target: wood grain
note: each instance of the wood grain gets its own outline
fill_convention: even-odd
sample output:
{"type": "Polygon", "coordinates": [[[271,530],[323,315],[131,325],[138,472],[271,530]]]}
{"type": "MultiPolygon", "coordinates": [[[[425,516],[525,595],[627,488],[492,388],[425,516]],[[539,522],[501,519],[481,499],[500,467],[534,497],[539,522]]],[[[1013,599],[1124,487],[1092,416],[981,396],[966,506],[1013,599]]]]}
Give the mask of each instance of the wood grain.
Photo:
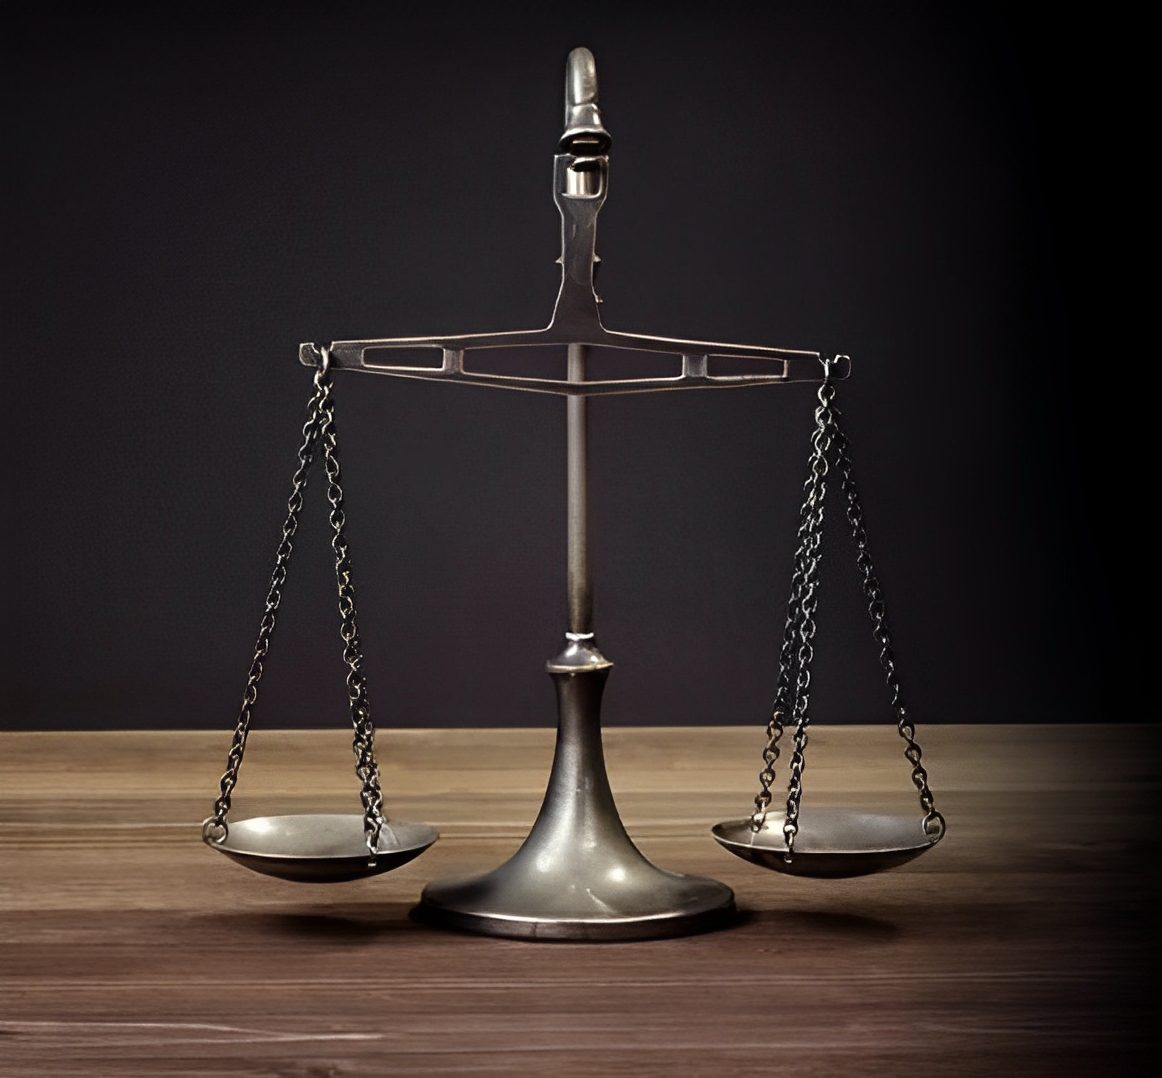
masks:
{"type": "MultiPolygon", "coordinates": [[[[225,736],[200,733],[0,734],[0,1075],[706,1075],[1090,1075],[1141,1072],[1157,1053],[1156,1017],[1146,979],[1157,963],[1155,908],[1159,846],[1152,827],[1162,752],[1153,726],[929,727],[922,736],[950,833],[940,848],[904,869],[863,880],[819,882],[781,878],[729,857],[706,834],[711,822],[745,813],[760,747],[757,732],[738,728],[608,730],[610,771],[624,817],[645,852],[665,867],[716,876],[734,887],[747,918],[730,930],[686,939],[630,944],[532,944],[442,933],[409,921],[408,911],[429,877],[492,867],[515,848],[537,809],[553,747],[549,730],[401,731],[383,737],[385,781],[393,814],[436,824],[444,837],[426,856],[393,874],[349,885],[299,886],[254,876],[202,847],[197,834],[224,760],[225,736]]],[[[252,741],[236,804],[236,814],[348,808],[356,796],[346,736],[338,732],[259,732],[252,741]]],[[[806,803],[910,807],[906,770],[891,728],[821,728],[811,741],[806,803]]]]}

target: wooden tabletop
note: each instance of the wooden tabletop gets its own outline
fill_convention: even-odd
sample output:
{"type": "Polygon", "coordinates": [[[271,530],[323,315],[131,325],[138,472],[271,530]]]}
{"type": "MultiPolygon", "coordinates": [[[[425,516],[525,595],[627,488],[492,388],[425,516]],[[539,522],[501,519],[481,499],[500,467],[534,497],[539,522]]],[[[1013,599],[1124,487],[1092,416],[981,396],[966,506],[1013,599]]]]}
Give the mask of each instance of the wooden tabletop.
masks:
{"type": "MultiPolygon", "coordinates": [[[[1086,1075],[1139,1073],[1158,1054],[1157,1017],[1146,977],[1157,966],[1156,917],[1159,843],[1151,827],[1162,771],[1158,729],[1150,726],[984,726],[921,729],[935,791],[950,826],[945,842],[912,865],[874,877],[831,882],[784,878],[728,856],[707,835],[712,822],[746,814],[762,737],[750,728],[609,729],[609,767],[622,814],[643,851],[662,867],[717,877],[733,887],[746,917],[733,928],[685,939],[621,944],[526,943],[447,933],[412,922],[407,915],[428,878],[492,868],[516,848],[539,806],[552,750],[551,730],[392,731],[380,740],[391,813],[436,824],[444,837],[425,856],[394,873],[350,885],[296,885],[254,875],[202,846],[197,836],[223,764],[228,735],[199,733],[0,734],[0,1074],[7,1075],[629,1075],[1086,1075]]],[[[252,737],[234,814],[356,809],[348,733],[260,731],[252,737]]],[[[892,728],[823,727],[811,738],[804,804],[911,809],[907,772],[892,728]]]]}

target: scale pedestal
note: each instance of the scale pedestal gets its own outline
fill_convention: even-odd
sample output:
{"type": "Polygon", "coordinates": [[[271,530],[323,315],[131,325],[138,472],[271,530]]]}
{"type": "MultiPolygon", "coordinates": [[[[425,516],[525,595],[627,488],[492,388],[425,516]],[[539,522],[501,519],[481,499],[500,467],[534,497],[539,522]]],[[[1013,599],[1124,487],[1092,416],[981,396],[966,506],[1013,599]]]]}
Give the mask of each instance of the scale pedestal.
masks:
{"type": "Polygon", "coordinates": [[[555,757],[542,807],[526,840],[508,862],[481,876],[430,882],[414,915],[446,927],[505,937],[541,940],[629,940],[683,935],[723,925],[734,918],[734,893],[718,881],[658,869],[635,848],[617,813],[604,762],[600,720],[601,699],[612,664],[599,651],[594,636],[588,524],[587,404],[590,396],[821,382],[776,692],[753,815],[717,824],[712,833],[726,850],[759,866],[794,875],[829,878],[862,875],[907,862],[934,846],[944,834],[944,817],[936,810],[912,720],[903,704],[880,586],[871,560],[847,442],[834,407],[835,381],[849,374],[849,358],[799,350],[670,338],[605,329],[594,284],[597,216],[607,196],[611,139],[600,118],[594,58],[587,49],[574,49],[567,61],[565,125],[554,159],[554,199],[561,216],[561,283],[550,323],[541,330],[303,344],[299,361],[316,369],[315,386],[267,601],[219,796],[201,832],[206,843],[256,871],[299,881],[340,881],[385,871],[422,854],[438,837],[433,827],[388,821],[383,814],[346,540],[329,373],[333,369],[562,396],[566,399],[568,628],[564,650],[546,666],[556,686],[559,717],[555,757]],[[227,818],[298,523],[304,482],[317,444],[322,444],[353,730],[363,815],[268,817],[242,822],[231,836],[227,818]],[[881,665],[923,815],[922,819],[824,810],[799,823],[824,502],[831,469],[838,472],[881,665]],[[567,378],[516,376],[478,368],[474,360],[493,351],[548,345],[567,347],[567,378]],[[624,353],[659,353],[680,361],[680,372],[662,377],[587,378],[590,349],[624,353]],[[795,726],[786,814],[767,819],[780,741],[788,717],[795,726]],[[716,374],[717,360],[729,360],[746,373],[716,374]],[[418,351],[432,356],[428,364],[399,362],[418,351]]]}
{"type": "Polygon", "coordinates": [[[499,936],[546,940],[624,940],[682,935],[718,926],[735,915],[733,891],[715,880],[673,873],[657,868],[633,845],[619,817],[607,777],[600,728],[600,703],[611,664],[591,641],[570,633],[564,651],[546,665],[557,691],[559,718],[556,752],[545,798],[531,833],[511,859],[493,871],[476,877],[435,881],[425,888],[416,917],[450,927],[499,936]]]}
{"type": "Polygon", "coordinates": [[[608,193],[610,137],[598,107],[595,62],[588,49],[572,50],[566,66],[565,123],[553,160],[554,200],[561,217],[561,280],[552,316],[545,329],[332,342],[325,350],[309,342],[300,346],[300,362],[309,367],[562,396],[566,402],[568,509],[566,646],[547,666],[557,690],[559,719],[556,753],[543,805],[529,836],[509,861],[483,876],[431,882],[425,889],[415,916],[449,927],[494,935],[533,939],[613,940],[673,936],[718,926],[731,919],[735,910],[732,890],[717,881],[662,870],[648,861],[633,844],[620,820],[608,781],[601,742],[600,703],[611,664],[598,650],[594,637],[588,525],[587,410],[591,396],[784,385],[847,376],[847,359],[828,361],[817,351],[680,339],[606,329],[594,285],[597,217],[608,193]],[[495,351],[548,346],[567,348],[567,377],[519,376],[489,370],[485,359],[495,351]],[[666,377],[587,378],[590,351],[595,349],[625,357],[658,352],[681,364],[666,377]],[[719,373],[719,361],[728,361],[733,373],[719,373]],[[430,356],[430,362],[416,362],[416,353],[430,356]]]}
{"type": "MultiPolygon", "coordinates": [[[[568,620],[565,649],[547,665],[557,689],[559,721],[555,759],[541,811],[525,842],[509,861],[483,876],[434,881],[425,888],[415,916],[440,925],[493,935],[533,939],[618,940],[682,935],[721,925],[734,916],[734,894],[721,882],[661,870],[646,859],[632,843],[619,817],[607,777],[601,741],[600,703],[611,665],[594,643],[588,524],[587,411],[590,396],[780,385],[822,379],[820,352],[678,339],[609,330],[603,325],[595,286],[597,216],[607,197],[611,139],[598,108],[593,54],[581,47],[569,55],[566,72],[565,126],[554,159],[554,201],[561,215],[561,281],[551,320],[543,330],[332,342],[325,355],[334,369],[562,396],[566,399],[568,509],[567,578],[568,620]],[[567,349],[567,378],[517,376],[491,371],[475,362],[494,351],[556,344],[567,349]],[[680,372],[664,377],[586,378],[591,349],[622,354],[661,353],[681,361],[680,372]],[[745,373],[715,373],[717,360],[747,361],[745,373]],[[415,354],[431,350],[432,363],[416,365],[415,354]]],[[[299,349],[302,364],[318,368],[324,354],[309,342],[299,349]]]]}

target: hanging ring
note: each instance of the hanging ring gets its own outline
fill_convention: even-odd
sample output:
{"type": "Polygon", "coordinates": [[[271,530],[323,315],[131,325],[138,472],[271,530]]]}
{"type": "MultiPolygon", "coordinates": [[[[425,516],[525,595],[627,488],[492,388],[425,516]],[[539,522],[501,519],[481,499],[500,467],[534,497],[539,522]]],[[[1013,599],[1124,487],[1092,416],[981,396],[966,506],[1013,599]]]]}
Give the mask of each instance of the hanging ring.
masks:
{"type": "Polygon", "coordinates": [[[214,817],[208,817],[203,821],[201,831],[203,841],[209,845],[219,845],[225,841],[229,833],[229,827],[225,820],[219,820],[214,817]]]}
{"type": "Polygon", "coordinates": [[[933,839],[933,841],[939,841],[944,835],[946,828],[946,824],[944,818],[941,813],[934,809],[924,817],[923,824],[923,829],[926,835],[933,839]]]}
{"type": "Polygon", "coordinates": [[[829,380],[835,375],[843,377],[841,372],[845,363],[850,364],[851,360],[851,356],[844,354],[836,354],[828,356],[821,355],[819,358],[824,370],[824,379],[829,380]]]}
{"type": "Polygon", "coordinates": [[[318,374],[322,377],[326,377],[331,366],[332,352],[330,344],[319,347],[320,360],[318,366],[318,374]]]}

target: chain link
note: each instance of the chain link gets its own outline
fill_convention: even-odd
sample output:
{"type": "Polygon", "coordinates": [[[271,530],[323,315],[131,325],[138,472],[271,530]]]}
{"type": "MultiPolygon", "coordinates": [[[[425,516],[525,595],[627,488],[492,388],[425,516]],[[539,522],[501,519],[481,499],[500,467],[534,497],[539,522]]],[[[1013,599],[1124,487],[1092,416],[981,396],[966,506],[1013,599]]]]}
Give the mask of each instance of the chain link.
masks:
{"type": "MultiPolygon", "coordinates": [[[[786,719],[794,714],[798,671],[798,659],[801,649],[802,599],[818,542],[816,537],[818,511],[822,507],[817,494],[816,442],[813,434],[811,458],[804,487],[806,496],[801,509],[792,577],[780,653],[779,672],[775,695],[766,731],[767,740],[763,753],[764,768],[759,772],[760,790],[754,801],[755,809],[750,819],[751,830],[757,833],[764,825],[772,797],[771,792],[786,719]]],[[[815,434],[819,432],[817,415],[815,434]]]]}
{"type": "Polygon", "coordinates": [[[349,552],[345,532],[345,515],[330,376],[330,349],[323,348],[321,362],[314,379],[285,518],[254,651],[227,760],[211,816],[201,825],[204,840],[218,844],[226,839],[229,829],[227,820],[244,755],[254,709],[294,547],[305,490],[316,451],[321,441],[327,490],[338,593],[344,661],[348,668],[347,685],[354,736],[353,744],[364,812],[364,829],[370,860],[373,865],[382,829],[386,826],[378,769],[374,753],[374,727],[371,723],[357,622],[349,552]]]}
{"type": "Polygon", "coordinates": [[[912,765],[911,780],[919,795],[919,802],[924,813],[923,825],[926,835],[939,839],[946,829],[945,819],[936,809],[926,770],[922,763],[922,750],[916,738],[915,729],[903,704],[894,651],[888,626],[883,591],[874,568],[869,546],[862,505],[854,478],[849,441],[837,423],[842,414],[836,408],[833,430],[836,463],[841,476],[841,485],[846,501],[846,514],[857,553],[857,562],[874,638],[880,648],[879,659],[889,694],[890,704],[896,716],[898,733],[905,743],[904,757],[912,765]]]}
{"type": "Polygon", "coordinates": [[[802,780],[808,736],[811,671],[814,656],[813,641],[816,629],[815,614],[818,603],[819,570],[822,557],[823,520],[829,467],[830,431],[829,419],[834,387],[830,380],[825,380],[818,392],[819,403],[815,411],[816,428],[812,436],[812,449],[804,505],[808,512],[798,624],[798,648],[795,659],[796,671],[792,715],[795,725],[793,748],[788,767],[789,781],[783,832],[787,848],[786,859],[792,859],[797,832],[803,785],[802,780]]]}
{"type": "Polygon", "coordinates": [[[334,406],[329,379],[323,381],[324,396],[320,404],[320,433],[327,486],[327,498],[331,507],[330,519],[341,623],[340,634],[344,642],[343,658],[348,668],[346,680],[353,731],[353,749],[356,759],[356,773],[361,782],[361,800],[364,810],[364,827],[370,862],[374,864],[381,832],[386,823],[383,813],[383,800],[378,769],[374,751],[374,727],[371,720],[357,619],[352,571],[345,530],[346,521],[334,415],[334,406]]]}
{"type": "Polygon", "coordinates": [[[274,629],[291,558],[303,503],[303,492],[307,484],[320,429],[320,406],[325,393],[317,375],[314,391],[308,405],[307,418],[302,429],[302,440],[297,455],[298,464],[292,479],[290,495],[280,541],[275,554],[275,564],[266,598],[255,647],[230,748],[228,752],[226,769],[220,780],[219,795],[214,803],[213,814],[203,823],[203,837],[209,841],[222,842],[228,833],[227,818],[243,758],[266,656],[274,629]]]}
{"type": "Polygon", "coordinates": [[[905,757],[912,766],[911,779],[918,792],[926,835],[939,839],[945,829],[944,817],[936,810],[915,729],[903,705],[882,591],[871,557],[861,503],[854,480],[849,441],[840,426],[841,412],[833,405],[836,389],[830,373],[836,359],[825,359],[825,378],[819,389],[807,476],[780,656],[780,669],[759,779],[761,786],[749,824],[754,832],[761,830],[766,821],[785,722],[794,722],[793,748],[788,766],[788,794],[783,826],[787,862],[793,860],[795,839],[798,832],[810,714],[809,707],[823,532],[824,509],[830,468],[838,469],[862,584],[899,733],[905,742],[905,757]]]}

